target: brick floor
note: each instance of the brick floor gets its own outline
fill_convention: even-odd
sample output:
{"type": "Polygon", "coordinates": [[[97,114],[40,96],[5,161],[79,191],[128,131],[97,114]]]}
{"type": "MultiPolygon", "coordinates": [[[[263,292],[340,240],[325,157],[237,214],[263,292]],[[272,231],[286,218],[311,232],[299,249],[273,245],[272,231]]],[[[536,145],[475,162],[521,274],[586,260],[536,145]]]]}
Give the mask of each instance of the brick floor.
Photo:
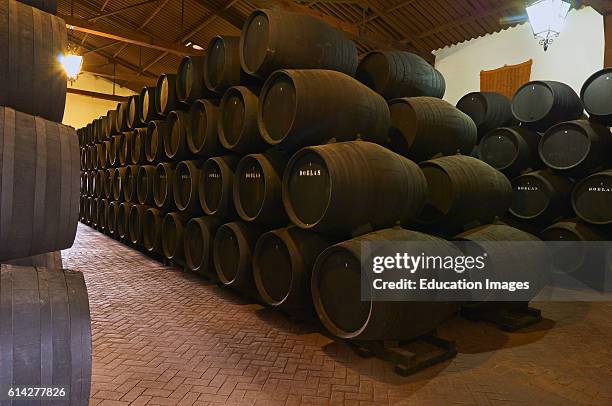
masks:
{"type": "Polygon", "coordinates": [[[94,353],[91,405],[295,405],[300,404],[353,405],[416,404],[430,405],[453,404],[612,404],[612,351],[610,347],[612,334],[612,303],[540,303],[545,321],[519,333],[504,333],[485,323],[475,323],[455,318],[440,330],[443,337],[456,340],[459,353],[456,358],[406,378],[395,375],[389,365],[376,359],[362,359],[345,346],[321,334],[319,326],[297,323],[270,309],[244,302],[234,294],[186,272],[163,265],[102,235],[80,224],[74,248],[63,252],[65,268],[83,270],[88,285],[91,307],[94,353]]]}

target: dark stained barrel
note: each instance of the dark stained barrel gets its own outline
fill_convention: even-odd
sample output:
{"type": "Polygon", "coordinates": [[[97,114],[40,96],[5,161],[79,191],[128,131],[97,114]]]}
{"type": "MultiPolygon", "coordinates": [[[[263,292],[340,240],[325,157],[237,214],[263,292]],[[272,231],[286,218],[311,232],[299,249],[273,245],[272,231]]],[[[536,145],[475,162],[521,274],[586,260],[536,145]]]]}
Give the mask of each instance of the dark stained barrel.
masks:
{"type": "Polygon", "coordinates": [[[228,220],[236,218],[237,216],[233,200],[233,187],[235,176],[235,170],[239,161],[239,157],[232,155],[223,156],[210,158],[204,162],[200,179],[200,183],[198,188],[200,204],[205,214],[212,215],[228,220]]]}
{"type": "Polygon", "coordinates": [[[610,158],[612,151],[612,135],[607,127],[584,120],[576,120],[557,124],[549,129],[542,137],[539,144],[539,153],[542,160],[548,167],[563,175],[580,178],[602,169],[612,166],[610,158]]]}
{"type": "Polygon", "coordinates": [[[288,313],[298,315],[307,315],[314,314],[311,291],[311,274],[317,256],[335,241],[315,233],[292,226],[267,232],[258,239],[253,256],[253,271],[255,283],[258,291],[263,300],[270,305],[279,308],[288,313]]]}
{"type": "Polygon", "coordinates": [[[117,225],[116,229],[118,238],[123,239],[128,239],[129,227],[130,224],[129,219],[131,209],[135,204],[128,202],[124,202],[119,205],[118,214],[117,225]]]}
{"type": "Polygon", "coordinates": [[[153,181],[153,193],[155,205],[162,210],[167,211],[171,209],[175,206],[173,196],[173,179],[176,165],[171,163],[161,163],[156,166],[153,181]]]}
{"type": "Polygon", "coordinates": [[[437,243],[444,252],[454,255],[457,251],[449,242],[418,232],[396,228],[380,230],[332,246],[319,255],[313,268],[311,285],[313,302],[317,313],[325,328],[335,336],[346,339],[373,340],[407,340],[418,337],[433,330],[457,311],[457,305],[451,302],[434,301],[430,302],[406,301],[361,301],[361,251],[363,242],[372,241],[410,241],[413,246],[421,242],[425,248],[437,243]]]}
{"type": "Polygon", "coordinates": [[[112,199],[113,197],[113,179],[114,171],[117,169],[113,168],[105,169],[104,182],[103,188],[104,192],[104,196],[108,199],[112,199]]]}
{"type": "Polygon", "coordinates": [[[164,256],[168,259],[180,261],[184,259],[184,251],[183,247],[184,237],[184,229],[189,219],[189,214],[174,212],[165,214],[162,225],[162,248],[164,256]]]}
{"type": "Polygon", "coordinates": [[[127,116],[126,119],[128,128],[133,130],[134,129],[145,126],[145,122],[141,118],[140,95],[129,96],[126,112],[127,116]]]}
{"type": "Polygon", "coordinates": [[[219,109],[218,132],[219,141],[223,147],[234,152],[241,154],[263,151],[267,146],[261,135],[257,124],[258,104],[258,93],[253,89],[241,86],[236,86],[228,89],[221,100],[219,109]]]}
{"type": "Polygon", "coordinates": [[[497,128],[511,125],[514,121],[510,101],[505,95],[493,92],[471,92],[462,97],[455,106],[470,117],[476,125],[478,130],[478,138],[481,139],[484,135],[497,128]]]}
{"type": "Polygon", "coordinates": [[[0,261],[26,257],[71,247],[74,241],[78,222],[79,202],[79,151],[77,134],[73,128],[14,110],[8,107],[0,107],[0,261]]]}
{"type": "Polygon", "coordinates": [[[177,100],[176,88],[177,74],[161,74],[157,82],[155,99],[156,103],[156,110],[159,115],[166,116],[172,111],[180,108],[182,104],[177,100]]]}
{"type": "Polygon", "coordinates": [[[131,159],[131,153],[133,141],[133,133],[128,131],[124,132],[120,136],[118,152],[119,164],[120,166],[124,166],[128,164],[131,159]]]}
{"type": "Polygon", "coordinates": [[[515,118],[523,124],[536,131],[543,132],[555,124],[560,122],[574,120],[580,118],[583,113],[583,107],[580,99],[573,89],[564,83],[552,81],[533,81],[527,83],[518,89],[514,95],[512,101],[512,111],[515,118]]]}
{"type": "Polygon", "coordinates": [[[119,152],[121,141],[123,134],[117,134],[119,135],[114,135],[111,139],[111,147],[108,159],[108,162],[110,166],[119,166],[119,152]]]}
{"type": "Polygon", "coordinates": [[[253,223],[237,222],[233,222],[224,224],[218,228],[214,239],[213,248],[213,256],[215,268],[219,281],[225,285],[233,288],[244,293],[257,294],[252,271],[252,257],[254,248],[258,238],[266,231],[266,229],[253,223]]]}
{"type": "Polygon", "coordinates": [[[187,147],[192,154],[198,155],[204,157],[208,157],[222,154],[223,148],[219,142],[218,129],[218,119],[219,115],[218,102],[213,100],[198,99],[193,103],[190,110],[191,120],[191,132],[187,138],[187,147]]]}
{"type": "Polygon", "coordinates": [[[235,180],[233,186],[233,195],[234,205],[238,214],[244,221],[255,222],[273,227],[286,225],[289,221],[283,206],[282,195],[282,182],[283,172],[289,160],[289,156],[281,152],[271,152],[263,154],[253,154],[243,157],[237,165],[235,173],[235,180]]]}
{"type": "Polygon", "coordinates": [[[572,192],[572,206],[575,212],[580,218],[588,223],[598,225],[603,225],[612,224],[612,170],[606,170],[589,176],[578,183],[572,192]]]}
{"type": "Polygon", "coordinates": [[[85,214],[85,223],[89,225],[90,225],[91,221],[91,204],[93,199],[90,197],[85,197],[85,202],[84,206],[85,214]]]}
{"type": "Polygon", "coordinates": [[[153,186],[155,171],[155,166],[151,165],[144,165],[139,167],[137,178],[137,192],[138,202],[141,204],[154,205],[153,186]]]}
{"type": "Polygon", "coordinates": [[[273,71],[284,68],[295,69],[327,69],[339,71],[354,77],[358,64],[357,49],[354,43],[350,40],[340,31],[320,20],[311,16],[299,13],[276,10],[255,10],[248,18],[243,27],[240,39],[240,59],[243,70],[250,75],[262,78],[268,77],[273,71]]]}
{"type": "Polygon", "coordinates": [[[608,126],[612,126],[612,67],[608,67],[597,72],[590,76],[583,85],[580,96],[585,108],[589,115],[590,119],[603,125],[608,126]]]}
{"type": "Polygon", "coordinates": [[[62,122],[66,98],[67,80],[66,74],[57,59],[68,48],[65,22],[60,18],[33,8],[13,0],[3,0],[0,4],[0,48],[3,52],[0,64],[0,106],[11,107],[18,111],[47,119],[54,122],[62,122]]]}
{"type": "Polygon", "coordinates": [[[191,137],[191,117],[188,113],[181,111],[173,111],[168,114],[166,121],[168,130],[165,134],[163,145],[166,157],[170,160],[180,160],[188,158],[190,153],[187,147],[187,139],[191,137]]]}
{"type": "Polygon", "coordinates": [[[160,119],[162,117],[157,113],[156,106],[156,101],[155,97],[156,93],[156,87],[143,87],[140,93],[140,100],[139,104],[140,108],[140,119],[143,123],[147,123],[151,121],[160,119]]]}
{"type": "Polygon", "coordinates": [[[9,261],[3,262],[4,265],[10,265],[32,267],[39,267],[57,270],[61,270],[63,268],[63,264],[61,254],[58,250],[50,253],[41,254],[29,257],[17,259],[9,261]]]}
{"type": "Polygon", "coordinates": [[[181,61],[177,72],[176,87],[177,99],[181,102],[191,103],[198,99],[212,96],[212,92],[207,89],[204,82],[204,71],[207,58],[206,56],[184,56],[181,61]]]}
{"type": "Polygon", "coordinates": [[[85,217],[86,209],[86,201],[87,197],[85,195],[81,195],[80,197],[79,208],[79,221],[84,222],[85,222],[86,216],[85,217]]]}
{"type": "Polygon", "coordinates": [[[98,228],[98,207],[99,199],[97,198],[93,198],[90,206],[92,227],[97,228],[98,228]]]}
{"type": "Polygon", "coordinates": [[[512,187],[510,182],[503,174],[484,162],[468,156],[448,156],[426,161],[420,164],[428,184],[427,193],[427,202],[418,219],[418,223],[428,228],[435,228],[442,234],[454,234],[476,225],[491,223],[496,217],[500,217],[506,213],[512,202],[512,187]]]}
{"type": "Polygon", "coordinates": [[[143,219],[143,247],[149,252],[158,254],[162,254],[162,244],[161,239],[163,218],[164,214],[159,210],[155,208],[150,208],[145,211],[143,219]]]}
{"type": "Polygon", "coordinates": [[[169,129],[166,121],[158,121],[156,120],[149,122],[147,129],[147,135],[145,141],[145,154],[148,162],[153,164],[163,161],[165,156],[163,142],[169,129]]]}
{"type": "Polygon", "coordinates": [[[173,177],[173,194],[175,205],[179,211],[190,213],[201,213],[201,207],[199,203],[199,194],[198,189],[203,161],[191,160],[193,161],[183,161],[177,164],[173,177]]]}
{"type": "Polygon", "coordinates": [[[110,203],[108,199],[100,199],[98,203],[98,224],[100,228],[100,231],[104,233],[108,232],[108,219],[109,205],[110,203]]]}
{"type": "Polygon", "coordinates": [[[107,219],[107,229],[109,233],[113,238],[117,238],[117,229],[119,218],[119,208],[121,203],[117,201],[111,201],[109,205],[109,209],[107,219]]]}
{"type": "Polygon", "coordinates": [[[127,122],[128,109],[128,105],[127,101],[118,103],[116,110],[116,125],[118,132],[124,132],[129,130],[127,122]]]}
{"type": "MultiPolygon", "coordinates": [[[[2,337],[0,341],[0,362],[2,366],[0,377],[1,388],[54,387],[62,387],[68,396],[57,400],[56,404],[88,406],[90,393],[92,368],[92,342],[88,295],[83,274],[75,271],[37,267],[24,267],[9,265],[0,265],[0,300],[2,311],[0,319],[0,330],[2,337]]],[[[12,404],[51,403],[47,401],[17,400],[13,397],[12,404]]],[[[11,405],[10,400],[3,404],[11,405]]],[[[6,399],[6,393],[2,396],[6,399]]]]}
{"type": "Polygon", "coordinates": [[[150,207],[140,204],[134,204],[130,209],[128,220],[128,239],[131,243],[141,245],[143,244],[143,226],[144,214],[150,207]]]}
{"type": "Polygon", "coordinates": [[[205,216],[190,219],[187,224],[184,231],[184,247],[185,263],[188,269],[215,279],[217,278],[213,263],[213,257],[212,252],[215,233],[222,222],[218,217],[205,216]]]}
{"type": "Polygon", "coordinates": [[[287,166],[283,180],[283,200],[285,208],[291,221],[301,228],[336,235],[362,234],[377,229],[392,226],[399,221],[410,222],[419,214],[425,202],[427,191],[426,180],[422,172],[415,163],[376,144],[358,141],[303,148],[293,156],[287,166]]]}
{"type": "Polygon", "coordinates": [[[97,169],[98,167],[98,154],[97,156],[98,151],[97,146],[99,144],[95,144],[90,147],[91,153],[91,168],[89,169],[97,169]]]}
{"type": "Polygon", "coordinates": [[[543,166],[538,153],[538,147],[540,140],[540,135],[524,127],[501,127],[488,132],[481,140],[479,146],[479,158],[493,167],[511,178],[516,176],[522,172],[530,169],[533,170],[538,169],[543,166]]]}
{"type": "Polygon", "coordinates": [[[543,240],[550,241],[603,241],[607,240],[605,233],[589,224],[586,224],[577,219],[565,219],[550,226],[543,230],[541,236],[543,240]]]}
{"type": "Polygon", "coordinates": [[[106,140],[110,139],[113,135],[117,134],[120,132],[117,127],[117,112],[114,108],[113,110],[109,110],[107,113],[106,120],[107,124],[106,129],[107,127],[107,136],[103,138],[107,139],[106,140]]]}
{"type": "Polygon", "coordinates": [[[113,195],[114,200],[119,201],[123,201],[125,183],[126,167],[119,167],[112,173],[113,195]]]}
{"type": "Polygon", "coordinates": [[[517,218],[548,226],[553,222],[571,214],[570,197],[573,185],[573,182],[567,178],[556,175],[548,171],[538,171],[527,173],[517,177],[512,180],[513,193],[513,201],[509,212],[517,218]]]}
{"type": "Polygon", "coordinates": [[[229,87],[241,85],[255,85],[259,80],[247,74],[242,70],[240,60],[240,37],[236,36],[215,36],[210,40],[207,51],[207,60],[204,67],[204,77],[205,83],[208,89],[219,94],[223,94],[229,87]]]}
{"type": "Polygon", "coordinates": [[[356,74],[357,79],[384,97],[388,100],[403,97],[429,96],[439,98],[443,97],[446,89],[445,80],[442,74],[421,57],[412,53],[400,51],[387,51],[377,50],[367,53],[359,63],[356,74]]]}
{"type": "Polygon", "coordinates": [[[146,140],[148,129],[146,128],[136,128],[132,133],[131,158],[131,163],[135,165],[142,164],[146,163],[146,140]]]}
{"type": "Polygon", "coordinates": [[[125,175],[124,190],[124,198],[126,202],[138,203],[137,188],[137,182],[138,176],[139,166],[135,165],[130,165],[126,167],[125,175]]]}
{"type": "Polygon", "coordinates": [[[302,147],[321,144],[333,138],[340,142],[358,139],[379,143],[386,143],[390,124],[389,108],[384,98],[355,79],[343,73],[316,69],[314,70],[280,70],[271,75],[265,83],[259,98],[258,125],[263,138],[269,145],[277,145],[288,151],[293,152],[302,147]]]}
{"type": "Polygon", "coordinates": [[[398,153],[418,162],[441,155],[445,156],[458,154],[469,155],[475,147],[477,140],[477,129],[472,119],[467,115],[446,101],[432,97],[415,97],[397,99],[390,101],[389,106],[391,117],[391,129],[389,133],[391,149],[398,153]]]}
{"type": "Polygon", "coordinates": [[[103,193],[104,177],[103,179],[104,174],[104,170],[99,170],[94,172],[95,179],[94,182],[94,196],[99,198],[102,197],[103,193]]]}

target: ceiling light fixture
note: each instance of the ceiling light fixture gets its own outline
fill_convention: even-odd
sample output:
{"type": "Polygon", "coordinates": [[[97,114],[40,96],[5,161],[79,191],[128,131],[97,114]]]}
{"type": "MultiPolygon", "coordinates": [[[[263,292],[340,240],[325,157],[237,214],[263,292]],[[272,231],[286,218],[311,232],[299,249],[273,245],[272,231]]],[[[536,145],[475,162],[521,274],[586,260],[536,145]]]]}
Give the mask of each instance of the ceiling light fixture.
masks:
{"type": "Polygon", "coordinates": [[[540,46],[541,44],[546,52],[549,46],[555,38],[559,36],[564,26],[571,4],[562,0],[539,0],[530,4],[526,9],[535,39],[539,39],[540,46]]]}

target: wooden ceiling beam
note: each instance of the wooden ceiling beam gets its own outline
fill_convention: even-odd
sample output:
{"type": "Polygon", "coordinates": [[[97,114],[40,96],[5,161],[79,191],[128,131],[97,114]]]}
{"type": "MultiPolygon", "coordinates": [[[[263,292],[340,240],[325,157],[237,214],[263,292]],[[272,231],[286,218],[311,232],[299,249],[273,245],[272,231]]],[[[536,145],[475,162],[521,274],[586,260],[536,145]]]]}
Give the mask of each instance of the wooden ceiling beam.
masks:
{"type": "Polygon", "coordinates": [[[116,10],[107,12],[103,14],[99,14],[95,16],[87,19],[90,21],[94,22],[99,19],[104,18],[110,17],[142,6],[158,2],[161,0],[147,0],[139,3],[129,5],[116,10]]]}
{"type": "Polygon", "coordinates": [[[69,94],[73,94],[101,99],[106,100],[121,102],[126,101],[128,98],[125,96],[121,96],[89,91],[81,89],[68,87],[66,92],[69,94]]]}

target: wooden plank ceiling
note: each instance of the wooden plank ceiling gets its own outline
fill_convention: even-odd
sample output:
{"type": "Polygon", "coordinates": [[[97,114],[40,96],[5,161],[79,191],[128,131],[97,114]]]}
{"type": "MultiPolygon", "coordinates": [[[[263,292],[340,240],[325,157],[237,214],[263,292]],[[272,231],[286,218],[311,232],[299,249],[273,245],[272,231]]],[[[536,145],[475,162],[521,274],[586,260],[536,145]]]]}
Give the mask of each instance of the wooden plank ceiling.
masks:
{"type": "Polygon", "coordinates": [[[419,54],[431,60],[431,51],[504,29],[512,25],[525,21],[524,1],[504,0],[336,0],[295,2],[291,0],[59,0],[59,13],[76,26],[88,26],[83,29],[69,30],[69,40],[84,53],[84,70],[110,78],[115,77],[118,84],[138,91],[144,84],[153,84],[160,73],[175,71],[180,60],[180,50],[185,47],[185,54],[197,52],[184,46],[190,42],[205,48],[214,35],[238,35],[247,16],[256,8],[277,8],[302,11],[318,16],[343,30],[356,41],[360,54],[381,47],[408,50],[419,54]],[[98,30],[114,34],[107,38],[92,34],[98,30]],[[132,39],[125,43],[127,36],[132,39]]]}

